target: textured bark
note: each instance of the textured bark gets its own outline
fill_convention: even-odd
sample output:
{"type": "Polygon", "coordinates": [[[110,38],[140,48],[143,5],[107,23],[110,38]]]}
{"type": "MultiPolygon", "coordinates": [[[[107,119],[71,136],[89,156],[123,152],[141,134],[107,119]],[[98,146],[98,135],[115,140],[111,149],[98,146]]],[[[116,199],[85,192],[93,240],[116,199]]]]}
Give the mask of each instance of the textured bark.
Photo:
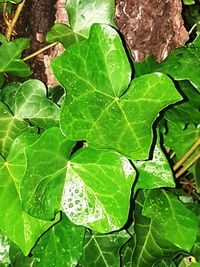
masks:
{"type": "Polygon", "coordinates": [[[116,0],[116,7],[115,20],[129,47],[134,61],[142,61],[150,55],[154,55],[158,61],[162,61],[169,53],[172,50],[177,47],[183,46],[188,39],[188,34],[184,26],[184,23],[181,15],[182,9],[182,5],[181,0],[116,0]]]}

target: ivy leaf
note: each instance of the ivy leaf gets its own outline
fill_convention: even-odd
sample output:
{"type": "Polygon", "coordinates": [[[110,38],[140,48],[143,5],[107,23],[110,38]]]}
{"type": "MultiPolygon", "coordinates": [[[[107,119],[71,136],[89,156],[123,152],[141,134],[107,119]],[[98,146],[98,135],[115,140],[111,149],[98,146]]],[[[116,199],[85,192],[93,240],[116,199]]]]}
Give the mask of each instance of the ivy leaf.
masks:
{"type": "Polygon", "coordinates": [[[113,267],[120,266],[120,250],[124,243],[129,239],[130,239],[130,235],[124,230],[123,231],[117,232],[110,234],[104,235],[106,234],[91,233],[93,234],[86,232],[85,243],[84,247],[83,256],[81,260],[79,262],[79,266],[84,267],[94,267],[92,266],[101,267],[113,267]]]}
{"type": "MultiPolygon", "coordinates": [[[[0,158],[0,168],[1,174],[0,185],[1,189],[0,200],[0,229],[5,233],[8,238],[18,245],[24,254],[27,255],[35,244],[39,236],[51,226],[54,222],[50,222],[38,220],[30,216],[22,210],[20,197],[19,190],[20,179],[22,179],[23,174],[26,167],[26,159],[23,150],[18,151],[18,150],[11,149],[13,156],[8,155],[6,162],[1,155],[0,158]]],[[[25,143],[26,145],[36,139],[28,136],[25,143]]],[[[24,138],[19,137],[17,142],[24,142],[24,138]]],[[[15,148],[19,148],[18,144],[15,148]]]]}
{"type": "Polygon", "coordinates": [[[30,119],[31,122],[37,126],[43,128],[48,128],[58,126],[59,118],[59,114],[60,110],[58,106],[51,101],[46,98],[46,87],[41,81],[37,80],[28,80],[22,84],[16,83],[4,87],[2,91],[2,101],[8,105],[12,111],[16,119],[21,120],[26,119],[30,119]]]}
{"type": "Polygon", "coordinates": [[[172,171],[171,170],[170,166],[164,154],[161,149],[157,144],[154,149],[153,156],[152,160],[144,161],[133,161],[133,163],[137,169],[139,174],[139,177],[135,187],[135,192],[139,189],[150,189],[162,187],[175,187],[175,185],[172,171]]]}
{"type": "Polygon", "coordinates": [[[25,153],[27,160],[27,164],[23,179],[21,185],[21,196],[23,207],[25,211],[33,216],[41,219],[50,220],[54,217],[55,213],[61,210],[61,200],[64,183],[65,179],[66,171],[67,158],[68,158],[75,143],[66,139],[62,134],[58,128],[50,128],[43,133],[39,140],[30,146],[25,149],[25,153]]]}
{"type": "Polygon", "coordinates": [[[153,219],[151,220],[156,221],[158,226],[162,233],[162,237],[181,249],[190,252],[191,249],[196,239],[198,231],[198,222],[196,217],[194,213],[187,209],[178,199],[175,195],[171,193],[167,193],[166,191],[157,189],[158,190],[150,190],[145,200],[144,206],[142,214],[147,217],[153,219]],[[173,233],[177,233],[174,235],[173,233]]]}
{"type": "Polygon", "coordinates": [[[115,5],[115,1],[113,0],[83,0],[85,1],[77,0],[68,0],[66,6],[70,24],[74,32],[79,34],[86,38],[89,36],[90,27],[95,23],[101,23],[108,24],[114,26],[113,18],[114,18],[115,5]]]}
{"type": "Polygon", "coordinates": [[[87,140],[92,147],[99,148],[109,148],[117,151],[129,158],[136,160],[146,159],[149,155],[149,151],[152,141],[152,132],[151,128],[154,121],[158,115],[159,111],[168,105],[181,99],[173,84],[169,78],[163,74],[158,73],[145,76],[135,79],[127,90],[128,85],[130,81],[131,69],[119,36],[115,30],[108,26],[95,24],[91,29],[91,34],[89,40],[83,41],[68,48],[63,55],[53,61],[52,66],[57,79],[67,90],[67,95],[62,105],[60,121],[62,131],[70,140],[87,140]]]}
{"type": "Polygon", "coordinates": [[[77,226],[70,222],[64,214],[62,216],[62,220],[46,232],[39,240],[36,247],[32,251],[35,260],[32,266],[34,267],[39,266],[53,266],[68,267],[75,266],[78,262],[82,255],[82,252],[84,240],[85,228],[83,227],[77,226]]]}
{"type": "Polygon", "coordinates": [[[7,73],[15,75],[21,77],[26,77],[30,75],[31,75],[30,67],[21,59],[20,59],[22,51],[25,49],[29,48],[29,40],[26,38],[18,38],[14,40],[11,42],[7,42],[4,36],[0,34],[0,42],[2,42],[1,46],[0,47],[0,56],[1,60],[0,65],[0,73],[7,73]]]}
{"type": "Polygon", "coordinates": [[[165,60],[158,64],[155,59],[156,58],[151,57],[141,63],[136,63],[134,64],[136,73],[136,77],[147,73],[157,72],[156,71],[168,74],[169,75],[174,79],[179,81],[182,80],[189,80],[195,88],[197,88],[200,92],[200,83],[199,68],[199,64],[200,48],[198,47],[189,47],[185,46],[187,47],[176,48],[165,60]],[[187,70],[189,69],[190,71],[187,70]]]}
{"type": "Polygon", "coordinates": [[[64,24],[59,23],[55,24],[54,24],[50,30],[48,32],[46,36],[46,41],[50,43],[56,42],[60,42],[65,47],[63,48],[68,48],[68,46],[77,42],[86,39],[81,36],[81,35],[74,33],[70,27],[64,24]]]}
{"type": "Polygon", "coordinates": [[[29,129],[29,127],[27,123],[22,121],[17,120],[11,113],[7,106],[4,103],[0,102],[0,122],[1,126],[0,131],[0,152],[5,158],[8,154],[8,152],[11,145],[15,138],[21,134],[29,129]]]}
{"type": "Polygon", "coordinates": [[[62,201],[62,205],[65,213],[72,222],[79,225],[83,225],[90,228],[95,231],[102,233],[108,232],[120,229],[125,223],[128,217],[129,209],[129,202],[131,193],[131,189],[135,176],[135,171],[128,160],[115,152],[110,151],[96,150],[89,148],[83,148],[74,155],[68,163],[67,174],[62,201]]]}

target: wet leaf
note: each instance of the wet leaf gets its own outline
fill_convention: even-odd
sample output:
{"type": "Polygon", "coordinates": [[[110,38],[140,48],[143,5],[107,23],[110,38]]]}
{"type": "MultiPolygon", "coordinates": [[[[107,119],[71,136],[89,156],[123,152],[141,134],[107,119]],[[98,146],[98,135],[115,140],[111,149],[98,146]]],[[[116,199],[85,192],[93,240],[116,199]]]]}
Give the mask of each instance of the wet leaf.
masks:
{"type": "Polygon", "coordinates": [[[67,160],[75,143],[67,139],[62,134],[58,128],[50,128],[44,132],[37,142],[25,149],[25,153],[27,160],[27,164],[21,185],[21,196],[24,210],[33,216],[42,219],[50,220],[54,218],[55,213],[61,210],[61,202],[62,194],[66,173],[66,168],[67,160]]]}
{"type": "Polygon", "coordinates": [[[127,91],[128,85],[130,81],[131,69],[120,39],[116,31],[107,25],[96,25],[92,26],[90,38],[70,47],[66,50],[62,56],[53,61],[52,66],[57,79],[67,90],[67,95],[62,105],[60,122],[62,131],[69,139],[76,140],[87,140],[92,147],[99,148],[109,148],[117,151],[129,158],[136,160],[146,159],[149,155],[149,151],[152,141],[152,125],[161,110],[169,104],[176,102],[181,99],[172,82],[166,75],[158,73],[144,76],[134,80],[127,91]]]}

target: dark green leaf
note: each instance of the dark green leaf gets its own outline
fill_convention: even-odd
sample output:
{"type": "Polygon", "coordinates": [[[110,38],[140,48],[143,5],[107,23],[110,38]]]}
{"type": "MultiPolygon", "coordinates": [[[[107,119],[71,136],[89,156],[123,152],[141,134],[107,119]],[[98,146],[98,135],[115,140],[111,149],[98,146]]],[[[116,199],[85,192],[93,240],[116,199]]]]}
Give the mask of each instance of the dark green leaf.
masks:
{"type": "Polygon", "coordinates": [[[27,212],[33,216],[38,218],[52,220],[50,219],[54,218],[55,213],[61,210],[61,201],[66,172],[66,168],[67,160],[75,143],[66,139],[62,134],[58,128],[50,128],[49,130],[45,131],[38,141],[33,144],[25,149],[25,152],[27,160],[27,164],[26,168],[24,172],[24,176],[21,185],[21,195],[23,207],[27,212]]]}
{"type": "Polygon", "coordinates": [[[0,89],[2,87],[5,82],[5,77],[3,73],[0,73],[0,89]]]}
{"type": "Polygon", "coordinates": [[[29,40],[24,38],[18,38],[14,40],[11,42],[7,42],[4,36],[0,34],[0,40],[2,43],[0,47],[0,59],[1,57],[0,66],[0,73],[7,73],[15,75],[21,77],[26,77],[32,74],[31,73],[29,66],[21,59],[20,58],[23,50],[28,48],[29,46],[29,40]]]}
{"type": "Polygon", "coordinates": [[[115,1],[113,0],[68,0],[66,6],[69,17],[70,24],[73,31],[86,38],[89,36],[90,27],[95,23],[103,23],[111,25],[115,26],[114,25],[113,19],[114,17],[115,1]]]}
{"type": "Polygon", "coordinates": [[[171,260],[162,260],[158,262],[155,266],[156,267],[176,267],[175,263],[171,260]]]}
{"type": "Polygon", "coordinates": [[[90,228],[95,231],[103,233],[120,229],[125,224],[128,217],[129,209],[129,204],[131,192],[131,188],[135,177],[135,171],[128,160],[115,152],[100,150],[96,150],[89,148],[84,148],[80,150],[73,156],[68,164],[66,180],[62,202],[63,208],[69,219],[76,224],[83,225],[90,228]]]}
{"type": "Polygon", "coordinates": [[[58,81],[68,90],[67,95],[62,105],[61,112],[61,127],[64,134],[73,140],[87,140],[91,146],[98,148],[108,148],[113,149],[134,160],[148,159],[150,146],[152,141],[152,132],[151,128],[154,121],[158,115],[159,111],[171,103],[177,102],[181,98],[170,79],[165,75],[158,73],[144,76],[134,80],[127,91],[127,88],[130,81],[131,69],[120,39],[116,31],[108,26],[96,24],[92,26],[90,38],[70,47],[62,56],[53,61],[52,66],[58,81]]]}
{"type": "Polygon", "coordinates": [[[124,230],[123,231],[112,233],[113,234],[104,235],[96,233],[90,234],[87,232],[85,239],[85,244],[83,253],[83,257],[80,261],[79,263],[81,267],[115,267],[120,266],[120,254],[119,254],[121,246],[129,239],[130,239],[130,235],[124,230]]]}
{"type": "Polygon", "coordinates": [[[77,226],[70,222],[63,213],[62,220],[46,232],[39,240],[36,247],[33,250],[34,263],[31,265],[34,267],[45,267],[49,266],[50,267],[54,266],[65,267],[71,267],[76,265],[81,257],[83,248],[85,228],[83,227],[77,226]]]}
{"type": "Polygon", "coordinates": [[[137,169],[139,173],[139,177],[137,182],[136,184],[135,191],[138,189],[150,189],[162,187],[175,187],[175,185],[173,175],[169,163],[161,149],[158,145],[156,145],[153,154],[153,158],[152,160],[144,161],[133,161],[133,163],[137,169]]]}
{"type": "Polygon", "coordinates": [[[41,81],[37,80],[28,80],[22,84],[16,83],[4,87],[2,93],[2,101],[8,105],[12,111],[16,119],[21,120],[26,119],[30,119],[31,122],[37,126],[43,128],[48,128],[58,126],[59,118],[59,114],[60,110],[58,106],[51,101],[46,98],[46,87],[41,81]]]}
{"type": "Polygon", "coordinates": [[[6,162],[1,156],[0,159],[1,163],[0,164],[1,177],[0,182],[1,191],[0,196],[0,229],[5,233],[7,237],[19,246],[25,255],[27,255],[35,244],[39,236],[53,224],[56,222],[40,221],[30,216],[23,211],[21,205],[21,201],[19,191],[19,187],[24,172],[26,168],[26,159],[22,149],[19,149],[19,144],[17,144],[22,142],[21,147],[23,147],[35,141],[35,138],[32,138],[32,134],[28,133],[26,138],[19,137],[13,148],[11,148],[12,154],[8,156],[6,162]],[[31,134],[31,138],[29,137],[31,134]]]}

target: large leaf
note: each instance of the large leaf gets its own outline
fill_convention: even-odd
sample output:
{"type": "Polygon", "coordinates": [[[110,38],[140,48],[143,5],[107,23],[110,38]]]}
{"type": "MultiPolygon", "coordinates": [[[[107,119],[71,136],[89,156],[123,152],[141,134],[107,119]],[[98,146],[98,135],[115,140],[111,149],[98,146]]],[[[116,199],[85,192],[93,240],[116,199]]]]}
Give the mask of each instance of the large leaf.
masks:
{"type": "Polygon", "coordinates": [[[156,267],[176,267],[176,264],[171,260],[162,260],[158,262],[155,266],[156,267]]]}
{"type": "Polygon", "coordinates": [[[25,122],[17,120],[11,113],[7,106],[4,103],[0,102],[0,152],[5,158],[8,154],[8,152],[11,145],[14,139],[18,136],[24,132],[28,130],[28,124],[25,122]]]}
{"type": "Polygon", "coordinates": [[[50,222],[38,220],[30,216],[24,212],[21,206],[21,201],[19,191],[19,186],[24,172],[26,168],[26,159],[22,149],[19,150],[19,145],[17,144],[22,142],[21,147],[23,147],[35,141],[35,138],[32,138],[32,134],[27,134],[26,138],[19,137],[16,144],[11,150],[13,155],[8,155],[6,162],[0,155],[0,168],[1,174],[0,185],[1,189],[0,194],[0,229],[5,233],[7,237],[19,246],[25,255],[28,254],[40,235],[51,226],[55,222],[50,222]]]}
{"type": "Polygon", "coordinates": [[[83,246],[84,242],[84,235],[85,231],[84,227],[77,226],[70,222],[64,214],[62,216],[62,220],[46,232],[39,240],[36,247],[34,248],[32,253],[35,260],[32,265],[34,267],[44,267],[51,266],[68,267],[75,266],[78,262],[82,255],[83,246]]]}
{"type": "Polygon", "coordinates": [[[113,149],[132,159],[139,160],[148,158],[149,151],[152,141],[152,124],[158,115],[159,111],[168,105],[181,99],[173,84],[169,78],[162,74],[158,73],[145,76],[135,79],[127,91],[127,88],[130,81],[131,69],[120,39],[116,31],[108,26],[94,24],[91,29],[90,39],[69,47],[62,56],[53,61],[52,66],[55,74],[58,80],[67,90],[67,95],[61,109],[61,127],[64,134],[73,140],[87,140],[91,146],[98,148],[108,148],[113,149]]]}
{"type": "Polygon", "coordinates": [[[114,0],[82,0],[84,1],[78,0],[68,0],[66,6],[69,17],[70,25],[74,32],[79,34],[86,38],[89,36],[89,31],[92,24],[97,23],[103,23],[111,25],[115,26],[113,20],[114,16],[115,2],[114,0]]]}
{"type": "Polygon", "coordinates": [[[15,118],[19,120],[28,119],[34,124],[39,127],[44,128],[48,128],[58,126],[59,116],[60,111],[58,106],[51,101],[46,98],[46,87],[41,81],[37,80],[29,80],[20,85],[19,83],[15,84],[10,84],[4,87],[2,91],[2,101],[9,106],[13,113],[15,118]]]}
{"type": "Polygon", "coordinates": [[[154,149],[153,156],[154,157],[150,160],[146,161],[133,161],[133,163],[137,169],[139,174],[139,177],[135,187],[135,191],[138,189],[150,189],[162,187],[175,187],[174,179],[172,173],[171,168],[164,154],[161,149],[157,144],[154,149]]]}
{"type": "Polygon", "coordinates": [[[21,185],[21,196],[24,210],[33,216],[43,219],[50,219],[54,218],[55,213],[61,210],[61,201],[63,188],[65,180],[67,160],[69,156],[74,145],[74,142],[67,140],[65,136],[64,137],[58,128],[50,128],[49,130],[45,131],[38,141],[33,144],[25,149],[25,152],[27,160],[27,164],[24,176],[21,185]]]}
{"type": "Polygon", "coordinates": [[[198,47],[194,47],[190,46],[192,47],[184,47],[178,48],[172,51],[170,55],[161,63],[160,64],[156,63],[155,59],[151,57],[141,63],[135,63],[136,76],[138,76],[142,75],[146,73],[151,73],[157,71],[168,74],[176,80],[189,80],[200,92],[200,79],[199,70],[200,64],[199,60],[200,54],[200,48],[198,47]]]}
{"type": "Polygon", "coordinates": [[[79,265],[82,267],[115,267],[120,266],[120,250],[124,243],[129,239],[130,239],[130,235],[124,230],[123,231],[117,232],[110,234],[107,235],[103,234],[93,233],[91,234],[87,232],[85,239],[85,243],[83,252],[83,256],[81,260],[79,261],[79,265]]]}
{"type": "Polygon", "coordinates": [[[28,48],[29,44],[29,40],[25,38],[18,38],[14,40],[11,42],[7,42],[4,36],[0,34],[0,42],[2,43],[0,46],[0,59],[1,57],[0,66],[0,73],[7,73],[15,75],[21,77],[26,77],[30,75],[31,75],[30,67],[21,59],[20,58],[23,50],[28,48]]]}
{"type": "Polygon", "coordinates": [[[115,152],[110,151],[96,150],[89,148],[84,148],[80,150],[73,156],[68,164],[66,180],[62,201],[63,209],[70,220],[76,224],[92,228],[92,230],[103,233],[119,229],[124,225],[128,217],[129,209],[129,204],[131,192],[131,188],[135,177],[135,171],[128,160],[115,152]]]}

